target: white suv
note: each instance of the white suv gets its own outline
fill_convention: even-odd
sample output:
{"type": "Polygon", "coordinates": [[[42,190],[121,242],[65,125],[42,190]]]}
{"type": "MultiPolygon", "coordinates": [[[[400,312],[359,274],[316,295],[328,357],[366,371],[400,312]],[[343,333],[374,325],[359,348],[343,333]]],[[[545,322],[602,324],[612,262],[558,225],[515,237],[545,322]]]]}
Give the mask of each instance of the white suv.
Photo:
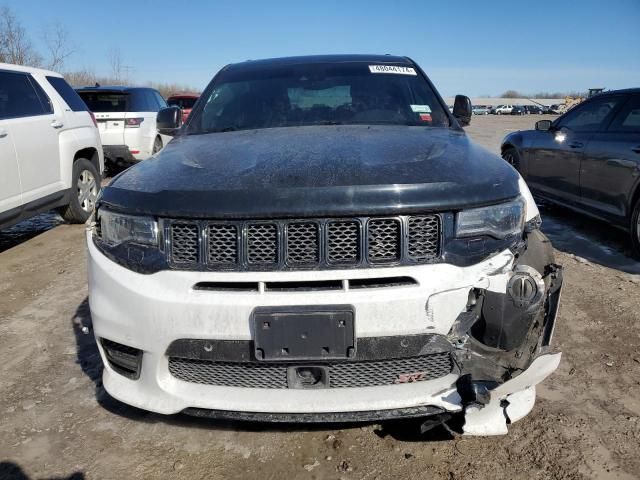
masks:
{"type": "Polygon", "coordinates": [[[156,126],[157,111],[168,106],[165,101],[156,89],[141,87],[96,86],[79,88],[77,92],[94,114],[97,120],[103,146],[105,158],[110,162],[119,165],[129,165],[145,159],[158,152],[172,138],[158,133],[156,126]]]}
{"type": "Polygon", "coordinates": [[[513,109],[513,105],[500,105],[495,108],[494,113],[499,115],[504,114],[511,114],[513,109]]]}
{"type": "Polygon", "coordinates": [[[104,169],[103,153],[95,119],[81,99],[60,74],[39,69],[0,63],[0,228],[5,228],[33,215],[57,207],[65,219],[77,223],[84,223],[92,212],[100,189],[101,175],[104,169]]]}

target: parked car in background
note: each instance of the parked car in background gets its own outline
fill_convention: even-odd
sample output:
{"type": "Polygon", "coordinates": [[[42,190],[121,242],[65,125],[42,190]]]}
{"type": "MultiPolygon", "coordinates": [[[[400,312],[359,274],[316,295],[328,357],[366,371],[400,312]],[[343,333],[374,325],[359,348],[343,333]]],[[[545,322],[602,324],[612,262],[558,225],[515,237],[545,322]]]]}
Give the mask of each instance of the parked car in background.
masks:
{"type": "Polygon", "coordinates": [[[45,70],[0,63],[0,228],[5,228],[36,214],[56,207],[68,222],[84,223],[92,212],[99,192],[104,164],[101,144],[95,120],[81,99],[60,74],[45,70]]]}
{"type": "Polygon", "coordinates": [[[498,106],[492,109],[490,113],[500,115],[505,114],[510,114],[514,106],[510,105],[498,105],[498,106]]]}
{"type": "Polygon", "coordinates": [[[527,112],[524,106],[518,105],[514,105],[511,110],[510,114],[513,115],[523,115],[527,113],[527,112]]]}
{"type": "Polygon", "coordinates": [[[484,105],[474,105],[472,109],[472,113],[475,115],[488,115],[490,110],[488,106],[484,105]]]}
{"type": "Polygon", "coordinates": [[[554,121],[544,120],[537,121],[535,130],[513,132],[504,139],[501,148],[503,157],[518,170],[527,182],[534,194],[544,199],[605,220],[629,231],[636,252],[640,253],[640,88],[607,92],[594,96],[576,106],[554,121]]]}
{"type": "Polygon", "coordinates": [[[528,114],[542,114],[543,110],[541,106],[535,105],[524,105],[523,108],[525,109],[525,113],[528,114]]]}
{"type": "Polygon", "coordinates": [[[156,127],[156,117],[159,110],[167,106],[166,102],[156,89],[144,87],[104,86],[78,88],[77,92],[94,114],[96,118],[103,146],[105,159],[115,164],[125,166],[143,160],[160,151],[170,138],[160,134],[156,127]]]}
{"type": "Polygon", "coordinates": [[[452,114],[421,68],[408,58],[385,55],[328,55],[248,61],[226,66],[211,82],[183,127],[179,108],[170,107],[158,113],[158,127],[177,136],[152,162],[132,166],[104,188],[96,214],[96,226],[87,232],[89,292],[93,330],[104,366],[103,385],[110,395],[130,405],[164,414],[186,413],[237,420],[303,422],[371,421],[405,417],[426,417],[425,429],[444,422],[457,412],[464,416],[465,434],[499,435],[534,407],[536,385],[557,368],[561,354],[550,347],[562,282],[562,270],[553,259],[553,248],[539,229],[539,212],[523,180],[500,157],[476,146],[462,128],[472,116],[470,98],[457,95],[452,114]]]}
{"type": "Polygon", "coordinates": [[[170,106],[176,106],[181,109],[182,115],[182,121],[184,122],[188,117],[199,96],[198,94],[172,94],[167,100],[167,104],[170,106]]]}
{"type": "Polygon", "coordinates": [[[554,104],[548,107],[548,111],[545,113],[552,114],[559,114],[560,111],[563,105],[558,104],[554,104]]]}

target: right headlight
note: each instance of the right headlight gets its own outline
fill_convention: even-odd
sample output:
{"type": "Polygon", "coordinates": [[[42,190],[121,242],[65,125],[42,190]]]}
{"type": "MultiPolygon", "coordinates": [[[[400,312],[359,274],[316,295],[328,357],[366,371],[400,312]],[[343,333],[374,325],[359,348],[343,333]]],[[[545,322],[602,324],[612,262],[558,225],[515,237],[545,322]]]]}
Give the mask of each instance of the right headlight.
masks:
{"type": "Polygon", "coordinates": [[[456,229],[456,237],[462,237],[481,236],[486,235],[499,239],[503,239],[510,236],[523,233],[525,214],[525,204],[523,198],[519,197],[516,199],[506,203],[484,207],[464,210],[457,214],[456,229]]]}
{"type": "Polygon", "coordinates": [[[129,215],[117,213],[103,209],[98,209],[97,216],[97,221],[99,224],[99,237],[105,242],[111,245],[118,245],[127,242],[145,245],[150,245],[154,246],[158,245],[158,225],[154,218],[150,217],[129,215]]]}

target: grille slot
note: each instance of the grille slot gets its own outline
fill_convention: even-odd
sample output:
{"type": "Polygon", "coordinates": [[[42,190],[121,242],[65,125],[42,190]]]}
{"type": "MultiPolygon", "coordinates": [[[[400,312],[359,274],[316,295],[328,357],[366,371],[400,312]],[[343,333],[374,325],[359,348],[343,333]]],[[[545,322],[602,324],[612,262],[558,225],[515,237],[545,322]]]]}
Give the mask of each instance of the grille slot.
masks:
{"type": "Polygon", "coordinates": [[[177,263],[197,263],[199,259],[199,229],[197,224],[177,223],[171,224],[171,252],[172,260],[177,263]]]}
{"type": "Polygon", "coordinates": [[[208,263],[214,265],[232,265],[238,262],[238,241],[237,228],[235,225],[221,224],[212,224],[208,226],[208,263]]]}
{"type": "Polygon", "coordinates": [[[410,277],[389,277],[387,278],[375,278],[353,279],[349,279],[349,289],[354,290],[354,289],[381,288],[389,288],[407,286],[413,286],[418,285],[418,282],[414,279],[410,277]]]}
{"type": "Polygon", "coordinates": [[[396,219],[371,219],[368,224],[368,255],[369,259],[372,263],[391,262],[398,260],[401,254],[401,247],[400,222],[396,219]]]}
{"type": "Polygon", "coordinates": [[[247,228],[247,241],[248,245],[247,252],[247,260],[249,264],[263,265],[274,264],[278,263],[278,248],[277,235],[278,233],[276,224],[262,223],[257,224],[250,224],[247,228]]]}
{"type": "Polygon", "coordinates": [[[433,215],[431,216],[416,216],[408,218],[408,255],[413,259],[418,260],[435,258],[439,256],[440,236],[440,217],[433,215]]]}
{"type": "Polygon", "coordinates": [[[436,261],[442,255],[441,236],[443,216],[434,215],[362,218],[270,220],[193,221],[164,219],[167,257],[172,266],[177,269],[228,270],[290,270],[316,268],[320,269],[365,267],[379,267],[436,261]]]}
{"type": "MultiPolygon", "coordinates": [[[[361,387],[397,384],[402,375],[411,375],[414,381],[424,381],[439,378],[450,373],[452,368],[451,358],[448,352],[398,359],[341,362],[325,364],[329,372],[329,388],[361,387]]],[[[174,377],[189,382],[210,385],[255,388],[288,389],[287,374],[288,367],[300,365],[275,363],[265,364],[254,362],[226,362],[186,359],[175,357],[169,357],[169,370],[174,377]]]]}
{"type": "Polygon", "coordinates": [[[320,250],[318,225],[314,223],[290,223],[287,228],[287,262],[295,264],[305,264],[318,263],[320,250]]]}
{"type": "Polygon", "coordinates": [[[327,256],[328,261],[333,264],[355,264],[359,262],[360,239],[360,229],[358,221],[335,221],[327,224],[328,249],[327,256]]]}

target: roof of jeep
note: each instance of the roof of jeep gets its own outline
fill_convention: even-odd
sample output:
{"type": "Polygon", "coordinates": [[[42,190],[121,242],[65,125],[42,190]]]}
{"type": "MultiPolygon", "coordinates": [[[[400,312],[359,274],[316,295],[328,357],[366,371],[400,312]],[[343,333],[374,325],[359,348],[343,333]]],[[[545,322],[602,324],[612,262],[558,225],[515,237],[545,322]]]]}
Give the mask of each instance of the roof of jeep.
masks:
{"type": "Polygon", "coordinates": [[[250,69],[262,66],[283,66],[301,64],[338,63],[355,62],[360,62],[380,64],[387,64],[385,63],[411,65],[413,64],[409,58],[405,57],[389,55],[363,54],[335,54],[331,55],[320,55],[298,56],[275,58],[256,60],[248,60],[244,62],[229,64],[226,68],[235,70],[250,69]]]}

